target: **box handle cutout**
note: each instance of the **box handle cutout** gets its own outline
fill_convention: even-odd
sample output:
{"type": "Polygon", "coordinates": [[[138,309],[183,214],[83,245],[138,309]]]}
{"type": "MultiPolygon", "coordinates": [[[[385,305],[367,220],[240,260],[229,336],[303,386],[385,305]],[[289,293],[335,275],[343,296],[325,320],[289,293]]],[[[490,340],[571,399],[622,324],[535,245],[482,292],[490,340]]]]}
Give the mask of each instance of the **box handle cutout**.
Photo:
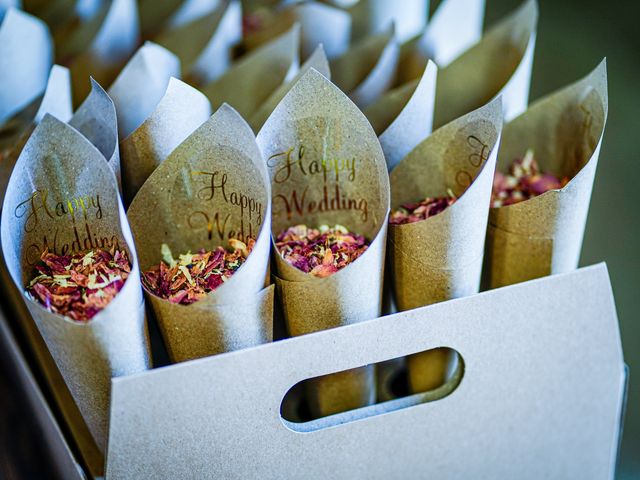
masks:
{"type": "Polygon", "coordinates": [[[308,379],[298,382],[287,391],[280,405],[280,418],[285,427],[295,432],[307,433],[443,399],[455,391],[460,384],[464,373],[464,362],[462,356],[456,351],[446,346],[417,353],[412,355],[308,379]]]}

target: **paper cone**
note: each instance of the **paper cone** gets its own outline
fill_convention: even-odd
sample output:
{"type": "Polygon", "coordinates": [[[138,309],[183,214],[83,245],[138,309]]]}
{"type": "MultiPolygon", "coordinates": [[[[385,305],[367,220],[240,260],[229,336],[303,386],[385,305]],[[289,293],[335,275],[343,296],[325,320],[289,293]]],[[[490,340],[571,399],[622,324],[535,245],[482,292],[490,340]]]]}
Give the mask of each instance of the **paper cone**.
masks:
{"type": "Polygon", "coordinates": [[[48,28],[44,22],[15,8],[9,8],[5,13],[0,24],[0,125],[25,108],[39,96],[43,93],[47,85],[49,74],[53,61],[53,50],[52,41],[48,28]]]}
{"type": "Polygon", "coordinates": [[[203,88],[203,92],[209,99],[214,109],[218,108],[224,103],[228,103],[244,117],[249,117],[255,113],[263,102],[284,82],[294,77],[299,68],[299,57],[300,27],[296,24],[289,31],[255,51],[244,57],[221,77],[203,88]]]}
{"type": "Polygon", "coordinates": [[[503,111],[506,121],[525,111],[527,105],[536,35],[538,12],[536,0],[527,0],[523,5],[489,30],[477,44],[465,52],[446,67],[439,70],[436,97],[434,124],[436,128],[486,103],[498,95],[502,95],[503,111]]]}
{"type": "MultiPolygon", "coordinates": [[[[384,157],[375,133],[364,116],[343,93],[319,73],[311,69],[297,82],[268,119],[257,138],[271,175],[273,202],[272,231],[274,235],[293,225],[304,223],[310,226],[341,224],[364,236],[371,242],[369,248],[353,263],[329,277],[318,278],[293,267],[276,254],[277,285],[289,333],[294,336],[349,324],[380,316],[382,277],[389,202],[389,186],[384,157]],[[343,202],[331,199],[337,190],[343,202]]],[[[317,415],[326,415],[367,405],[374,401],[375,388],[372,368],[366,367],[330,376],[311,382],[310,406],[317,415]]]]}
{"type": "Polygon", "coordinates": [[[51,69],[44,94],[38,97],[29,105],[4,123],[0,129],[0,189],[0,203],[4,200],[6,189],[15,164],[24,146],[35,127],[48,112],[63,121],[68,121],[72,114],[71,88],[69,70],[55,64],[51,69]]]}
{"type": "Polygon", "coordinates": [[[244,41],[245,48],[252,50],[288,30],[297,22],[301,24],[302,44],[302,58],[306,59],[314,52],[318,45],[323,45],[327,58],[332,59],[344,54],[349,49],[351,32],[351,15],[344,10],[314,1],[291,5],[278,11],[274,18],[258,32],[248,35],[244,41]]]}
{"type": "Polygon", "coordinates": [[[393,84],[399,57],[399,47],[392,24],[385,32],[366,38],[352,48],[342,56],[330,62],[333,82],[349,96],[353,102],[362,109],[372,103],[393,84]]]}
{"type": "Polygon", "coordinates": [[[224,0],[217,9],[211,13],[189,23],[170,28],[156,37],[154,41],[176,54],[182,65],[183,77],[193,83],[199,85],[203,85],[211,82],[222,75],[231,65],[233,47],[242,40],[242,19],[241,6],[239,0],[224,0]]]}
{"type": "Polygon", "coordinates": [[[139,9],[142,35],[148,37],[157,32],[164,26],[171,28],[181,27],[211,13],[220,6],[221,0],[164,0],[160,2],[156,0],[139,0],[139,9]]]}
{"type": "Polygon", "coordinates": [[[109,85],[115,78],[117,74],[135,50],[139,42],[139,32],[136,0],[114,0],[104,4],[99,13],[95,18],[81,24],[62,45],[57,54],[57,58],[68,61],[71,72],[74,98],[74,103],[78,104],[89,94],[89,77],[91,76],[102,85],[109,85]]]}
{"type": "Polygon", "coordinates": [[[164,94],[155,107],[153,111],[140,126],[121,142],[123,180],[126,203],[129,204],[146,180],[162,161],[199,126],[207,120],[211,113],[211,108],[208,100],[201,92],[179,80],[171,78],[164,94]]]}
{"type": "Polygon", "coordinates": [[[149,177],[132,202],[128,212],[143,272],[162,261],[161,245],[167,243],[174,255],[222,246],[227,247],[229,237],[245,241],[250,237],[256,240],[254,248],[240,268],[223,284],[205,298],[188,306],[175,304],[146,292],[173,361],[181,361],[270,341],[272,332],[271,292],[263,290],[269,262],[270,244],[270,191],[267,173],[251,129],[231,107],[223,105],[214,115],[185,140],[149,177]]]}
{"type": "Polygon", "coordinates": [[[330,80],[330,70],[328,61],[322,45],[319,45],[314,52],[303,64],[293,79],[285,78],[285,81],[274,91],[268,97],[251,117],[249,123],[255,132],[258,132],[275,108],[295,84],[309,69],[313,68],[330,80]]]}
{"type": "Polygon", "coordinates": [[[360,0],[349,10],[352,16],[352,39],[357,41],[370,35],[376,34],[387,28],[393,22],[396,27],[398,39],[403,42],[417,35],[425,28],[428,16],[429,0],[405,0],[400,4],[386,0],[360,0]]]}
{"type": "Polygon", "coordinates": [[[115,106],[110,97],[95,80],[91,79],[91,92],[72,117],[69,124],[85,136],[101,153],[116,176],[119,191],[121,191],[119,144],[118,143],[118,131],[115,106]]]}
{"type": "Polygon", "coordinates": [[[96,442],[103,453],[106,445],[111,377],[131,374],[148,369],[150,362],[143,300],[139,277],[139,268],[129,229],[118,194],[115,176],[97,149],[74,129],[50,116],[46,115],[27,143],[14,169],[4,202],[1,223],[2,245],[8,269],[17,287],[22,291],[33,275],[33,268],[46,244],[53,253],[84,251],[99,246],[117,245],[127,250],[132,264],[131,274],[118,294],[107,306],[87,323],[76,322],[46,310],[39,304],[25,297],[25,301],[96,442]],[[85,205],[84,215],[77,210],[64,213],[62,209],[71,203],[77,207],[85,205]]]}
{"type": "Polygon", "coordinates": [[[551,274],[564,273],[575,269],[578,264],[591,193],[608,111],[606,64],[604,60],[593,72],[583,79],[536,102],[523,114],[505,125],[502,145],[498,159],[497,169],[504,172],[512,160],[523,156],[527,149],[532,148],[541,170],[561,177],[567,176],[572,180],[560,190],[553,190],[528,200],[508,206],[490,209],[485,276],[487,287],[494,288],[520,282],[551,274]]]}
{"type": "Polygon", "coordinates": [[[484,13],[484,0],[443,0],[440,4],[423,32],[401,46],[400,63],[398,69],[398,84],[402,84],[417,78],[421,75],[425,68],[429,59],[433,60],[440,68],[444,68],[463,52],[478,42],[481,38],[484,13]]]}
{"type": "MultiPolygon", "coordinates": [[[[501,104],[499,98],[487,105],[448,124],[437,130],[401,161],[391,173],[391,204],[394,208],[426,198],[447,196],[449,190],[457,197],[457,201],[442,212],[425,220],[407,224],[389,226],[389,263],[394,286],[395,300],[398,310],[403,311],[477,293],[479,289],[490,197],[502,124],[501,104]]],[[[408,360],[409,385],[413,392],[423,392],[437,388],[445,382],[448,365],[452,362],[451,350],[437,349],[410,356],[408,360]]]]}
{"type": "Polygon", "coordinates": [[[389,171],[416,146],[431,133],[435,95],[437,68],[433,62],[429,62],[421,78],[386,93],[363,111],[379,137],[389,171]]]}

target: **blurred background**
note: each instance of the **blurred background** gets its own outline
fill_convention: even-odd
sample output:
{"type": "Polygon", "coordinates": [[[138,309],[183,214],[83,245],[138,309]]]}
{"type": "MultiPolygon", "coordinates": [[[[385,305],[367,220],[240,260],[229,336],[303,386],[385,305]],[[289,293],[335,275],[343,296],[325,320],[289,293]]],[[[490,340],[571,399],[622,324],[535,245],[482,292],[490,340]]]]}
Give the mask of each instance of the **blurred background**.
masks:
{"type": "MultiPolygon", "coordinates": [[[[595,183],[581,261],[582,266],[607,261],[615,295],[626,362],[630,368],[629,396],[618,473],[618,479],[640,478],[640,381],[636,381],[640,366],[640,323],[637,318],[640,314],[640,258],[638,238],[640,231],[639,201],[635,197],[635,190],[640,182],[640,149],[635,138],[637,125],[634,116],[636,108],[640,107],[638,88],[640,77],[640,39],[637,24],[640,12],[640,2],[588,0],[539,0],[540,11],[530,99],[534,100],[582,77],[594,68],[603,57],[607,57],[609,80],[609,115],[595,183]]],[[[7,370],[4,356],[0,353],[0,478],[50,478],[46,449],[37,433],[32,427],[32,420],[23,421],[24,397],[19,388],[20,382],[7,370]]],[[[521,0],[486,0],[485,25],[490,25],[519,5],[521,0]]],[[[430,8],[433,13],[440,1],[432,0],[430,8]]]]}

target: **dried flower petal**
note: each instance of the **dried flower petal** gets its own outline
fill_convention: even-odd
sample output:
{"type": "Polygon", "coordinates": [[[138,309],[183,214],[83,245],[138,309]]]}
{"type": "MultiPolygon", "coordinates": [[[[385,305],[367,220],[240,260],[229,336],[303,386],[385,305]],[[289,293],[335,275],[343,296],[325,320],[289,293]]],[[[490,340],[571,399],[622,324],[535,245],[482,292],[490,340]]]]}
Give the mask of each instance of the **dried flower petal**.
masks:
{"type": "Polygon", "coordinates": [[[175,260],[168,245],[162,244],[161,251],[163,261],[142,274],[142,283],[153,294],[174,303],[188,305],[206,297],[207,293],[213,291],[230,277],[239,268],[249,255],[256,241],[251,239],[246,243],[236,239],[230,239],[229,244],[232,250],[228,251],[220,246],[213,251],[199,250],[195,255],[190,252],[178,256],[175,260]]]}
{"type": "Polygon", "coordinates": [[[511,164],[507,174],[496,171],[494,175],[492,197],[492,208],[510,205],[529,199],[542,194],[547,191],[562,188],[569,182],[569,178],[565,176],[560,179],[554,175],[549,173],[541,173],[540,169],[535,159],[533,150],[529,149],[523,158],[514,160],[511,164]]]}
{"type": "Polygon", "coordinates": [[[108,305],[122,288],[132,268],[126,251],[115,249],[111,251],[96,249],[83,253],[58,256],[45,250],[41,256],[42,263],[35,266],[36,274],[26,289],[27,295],[50,311],[77,321],[87,322],[108,305]]]}
{"type": "Polygon", "coordinates": [[[323,225],[316,229],[309,228],[305,225],[301,224],[289,228],[281,232],[276,238],[276,247],[283,259],[293,266],[304,272],[323,278],[331,275],[351,263],[366,251],[368,244],[363,236],[350,232],[346,227],[339,225],[331,226],[323,225]]]}
{"type": "Polygon", "coordinates": [[[389,219],[389,223],[395,225],[407,224],[427,219],[440,213],[455,202],[457,199],[451,190],[448,190],[448,195],[443,197],[428,197],[416,203],[407,203],[402,205],[391,213],[389,219]]]}

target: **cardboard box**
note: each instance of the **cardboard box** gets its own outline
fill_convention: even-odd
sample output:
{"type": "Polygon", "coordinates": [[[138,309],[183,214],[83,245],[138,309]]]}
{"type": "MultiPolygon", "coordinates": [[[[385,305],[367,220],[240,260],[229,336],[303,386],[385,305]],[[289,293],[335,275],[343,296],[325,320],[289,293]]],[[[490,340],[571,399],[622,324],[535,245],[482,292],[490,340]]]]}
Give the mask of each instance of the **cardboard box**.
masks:
{"type": "Polygon", "coordinates": [[[107,479],[142,478],[557,478],[614,478],[626,387],[626,375],[614,302],[606,266],[599,264],[567,274],[552,276],[357,324],[113,379],[111,414],[106,471],[107,479]],[[448,396],[431,402],[429,394],[418,394],[305,423],[284,421],[280,413],[282,399],[295,384],[306,379],[391,359],[442,346],[454,348],[464,361],[464,372],[459,384],[448,396]]]}

